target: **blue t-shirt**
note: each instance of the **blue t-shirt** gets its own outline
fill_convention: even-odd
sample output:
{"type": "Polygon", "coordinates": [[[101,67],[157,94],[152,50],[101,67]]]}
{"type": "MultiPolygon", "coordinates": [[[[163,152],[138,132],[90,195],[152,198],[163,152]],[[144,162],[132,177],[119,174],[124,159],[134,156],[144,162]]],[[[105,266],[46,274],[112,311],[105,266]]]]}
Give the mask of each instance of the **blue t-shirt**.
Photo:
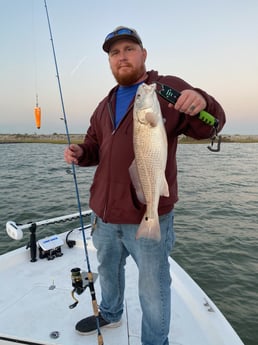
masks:
{"type": "Polygon", "coordinates": [[[116,94],[116,105],[115,124],[116,129],[120,122],[123,118],[126,113],[129,106],[132,100],[135,95],[138,88],[138,87],[142,82],[139,83],[134,85],[128,86],[119,86],[119,87],[116,94]]]}

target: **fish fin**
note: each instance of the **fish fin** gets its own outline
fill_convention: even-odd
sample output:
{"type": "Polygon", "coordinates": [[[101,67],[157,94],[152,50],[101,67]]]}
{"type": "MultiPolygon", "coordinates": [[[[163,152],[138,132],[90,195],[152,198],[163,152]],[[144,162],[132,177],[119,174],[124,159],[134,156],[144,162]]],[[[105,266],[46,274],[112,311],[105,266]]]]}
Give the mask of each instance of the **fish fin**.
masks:
{"type": "Polygon", "coordinates": [[[156,114],[152,112],[148,112],[145,114],[145,118],[150,125],[152,127],[156,127],[158,123],[158,118],[156,114]]]}
{"type": "Polygon", "coordinates": [[[131,179],[132,182],[135,189],[138,200],[143,204],[146,204],[146,200],[143,191],[140,181],[139,176],[137,169],[135,159],[130,166],[129,168],[129,172],[131,179]]]}
{"type": "Polygon", "coordinates": [[[160,241],[161,238],[160,229],[159,219],[157,215],[155,218],[148,218],[146,214],[145,214],[140,224],[136,234],[136,239],[143,238],[152,239],[158,241],[160,241]]]}
{"type": "Polygon", "coordinates": [[[169,197],[169,189],[167,181],[165,176],[164,175],[163,187],[161,193],[162,196],[169,197]]]}

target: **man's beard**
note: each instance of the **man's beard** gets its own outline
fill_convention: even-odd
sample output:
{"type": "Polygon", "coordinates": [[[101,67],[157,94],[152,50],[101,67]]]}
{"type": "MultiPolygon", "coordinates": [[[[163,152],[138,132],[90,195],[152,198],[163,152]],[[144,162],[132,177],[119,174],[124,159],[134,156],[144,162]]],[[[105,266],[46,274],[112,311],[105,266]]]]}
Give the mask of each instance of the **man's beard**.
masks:
{"type": "Polygon", "coordinates": [[[145,67],[143,65],[140,69],[136,70],[134,69],[129,72],[127,73],[129,74],[124,74],[120,75],[119,72],[117,73],[112,72],[114,76],[119,85],[125,86],[129,86],[134,84],[144,75],[145,71],[145,67]]]}

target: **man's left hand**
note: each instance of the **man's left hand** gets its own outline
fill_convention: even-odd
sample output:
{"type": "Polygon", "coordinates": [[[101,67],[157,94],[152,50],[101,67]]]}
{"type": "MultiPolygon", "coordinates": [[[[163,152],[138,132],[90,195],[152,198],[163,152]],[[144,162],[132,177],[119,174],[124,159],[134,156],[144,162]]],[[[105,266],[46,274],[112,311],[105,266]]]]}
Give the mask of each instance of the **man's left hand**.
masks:
{"type": "MultiPolygon", "coordinates": [[[[180,96],[174,106],[175,109],[191,116],[197,115],[200,111],[205,109],[207,104],[206,101],[203,96],[196,91],[187,89],[182,91],[180,96]]],[[[173,107],[173,105],[169,103],[169,107],[173,107]]]]}

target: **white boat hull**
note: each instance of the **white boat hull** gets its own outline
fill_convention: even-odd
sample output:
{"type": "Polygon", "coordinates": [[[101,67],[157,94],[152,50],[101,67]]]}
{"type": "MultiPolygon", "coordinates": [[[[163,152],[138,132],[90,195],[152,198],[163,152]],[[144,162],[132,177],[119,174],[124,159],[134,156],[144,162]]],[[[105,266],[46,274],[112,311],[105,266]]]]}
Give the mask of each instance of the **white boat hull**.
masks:
{"type": "MultiPolygon", "coordinates": [[[[62,247],[63,256],[58,257],[51,261],[39,258],[36,262],[30,263],[30,252],[23,247],[0,256],[1,287],[0,300],[0,345],[12,344],[77,345],[84,344],[97,345],[97,334],[82,336],[75,331],[74,326],[80,319],[93,314],[91,296],[88,288],[78,297],[79,303],[77,307],[69,310],[69,306],[74,302],[71,297],[71,285],[70,270],[75,267],[79,267],[87,271],[81,231],[75,230],[69,238],[76,240],[76,246],[72,249],[65,246],[62,247]]],[[[241,340],[221,313],[211,300],[174,260],[170,258],[172,281],[172,315],[169,339],[171,345],[243,345],[241,340]]],[[[128,258],[126,268],[125,308],[121,326],[115,329],[101,328],[104,344],[113,345],[140,345],[141,323],[141,310],[138,299],[137,282],[138,271],[133,260],[128,258]]],[[[87,245],[92,273],[97,271],[97,261],[95,248],[93,247],[89,231],[86,230],[87,245]]],[[[97,279],[94,285],[98,302],[100,299],[100,287],[97,279]]]]}

